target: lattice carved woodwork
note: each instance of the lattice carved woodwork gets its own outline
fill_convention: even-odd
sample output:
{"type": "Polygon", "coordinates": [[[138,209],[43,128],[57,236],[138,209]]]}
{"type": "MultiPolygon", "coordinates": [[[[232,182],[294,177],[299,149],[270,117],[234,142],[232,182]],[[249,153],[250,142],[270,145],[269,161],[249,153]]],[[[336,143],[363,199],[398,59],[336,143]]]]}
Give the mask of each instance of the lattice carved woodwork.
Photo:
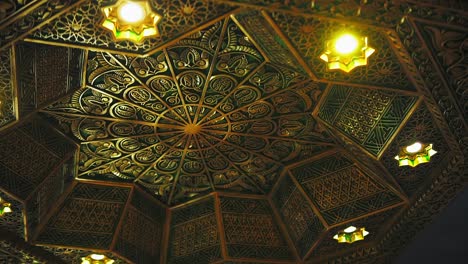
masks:
{"type": "Polygon", "coordinates": [[[289,235],[293,241],[296,248],[301,258],[305,257],[307,253],[313,245],[319,238],[321,233],[325,231],[325,227],[313,210],[312,205],[308,203],[307,199],[298,188],[288,174],[283,179],[276,184],[280,187],[273,192],[272,197],[274,205],[277,207],[283,222],[286,226],[289,235]]]}
{"type": "Polygon", "coordinates": [[[28,239],[31,239],[38,231],[38,227],[42,222],[47,220],[46,217],[48,212],[53,209],[57,201],[63,193],[70,185],[74,178],[74,169],[75,157],[72,156],[48,176],[40,184],[30,196],[26,202],[26,214],[28,235],[28,239]]]}
{"type": "Polygon", "coordinates": [[[164,208],[142,194],[141,191],[134,191],[130,206],[128,206],[124,216],[122,226],[119,232],[114,250],[118,254],[135,263],[159,263],[162,241],[163,228],[166,215],[164,208]]]}
{"type": "Polygon", "coordinates": [[[227,255],[231,258],[241,258],[283,260],[293,260],[292,254],[280,232],[278,227],[274,220],[269,203],[265,200],[248,199],[242,198],[220,197],[221,210],[227,248],[227,255]]]}
{"type": "Polygon", "coordinates": [[[66,94],[81,87],[82,83],[83,51],[81,50],[63,47],[58,47],[29,43],[21,43],[15,47],[16,49],[16,74],[17,80],[20,115],[26,114],[34,110],[62,97],[66,94]]]}
{"type": "Polygon", "coordinates": [[[59,207],[55,215],[49,219],[45,227],[41,232],[36,243],[51,245],[74,246],[84,248],[105,249],[109,249],[117,225],[121,217],[126,202],[130,192],[130,188],[105,186],[90,184],[78,183],[67,197],[63,204],[59,207]]]}
{"type": "Polygon", "coordinates": [[[0,141],[0,169],[2,177],[2,188],[25,200],[36,187],[61,160],[45,147],[37,142],[27,134],[20,129],[14,129],[3,135],[0,141]]]}
{"type": "Polygon", "coordinates": [[[80,178],[130,182],[135,181],[152,192],[162,201],[170,204],[179,203],[214,190],[229,190],[254,193],[268,192],[282,167],[314,155],[332,146],[330,138],[310,114],[317,103],[324,88],[323,84],[307,81],[304,75],[284,67],[266,63],[262,53],[253,45],[234,21],[226,19],[184,39],[162,51],[145,58],[89,52],[86,77],[88,85],[68,97],[46,108],[44,112],[66,132],[82,142],[78,167],[80,178]]]}
{"type": "Polygon", "coordinates": [[[0,142],[0,169],[2,177],[2,188],[24,201],[30,196],[47,176],[60,164],[62,160],[70,156],[75,151],[76,147],[64,138],[41,119],[36,116],[33,116],[25,122],[2,135],[0,142]]]}
{"type": "Polygon", "coordinates": [[[401,203],[402,199],[394,192],[377,180],[363,171],[355,164],[350,161],[339,154],[335,154],[317,161],[313,161],[299,166],[291,170],[291,174],[296,178],[303,187],[307,194],[317,207],[329,225],[333,225],[353,218],[360,217],[373,211],[381,209],[401,203]]]}
{"type": "Polygon", "coordinates": [[[211,263],[222,259],[221,254],[220,236],[215,211],[215,202],[213,196],[190,205],[181,208],[172,210],[171,219],[170,235],[168,255],[168,263],[211,263]]]}
{"type": "Polygon", "coordinates": [[[310,68],[315,75],[320,78],[331,81],[339,81],[352,83],[386,87],[396,89],[415,91],[414,87],[407,77],[405,72],[387,40],[384,32],[377,31],[371,28],[359,27],[347,24],[329,21],[324,19],[308,18],[282,13],[272,13],[271,15],[279,27],[291,41],[310,68]],[[376,50],[373,55],[369,57],[367,66],[359,67],[348,73],[341,71],[334,71],[328,70],[326,64],[319,58],[324,51],[327,41],[333,38],[337,32],[342,32],[344,28],[353,33],[368,37],[370,46],[374,47],[376,50]]]}
{"type": "Polygon", "coordinates": [[[120,51],[137,54],[146,54],[165,45],[169,42],[188,33],[203,24],[212,23],[213,19],[218,18],[232,11],[234,8],[228,5],[214,1],[190,0],[188,1],[176,0],[151,1],[151,5],[157,13],[162,15],[162,19],[159,23],[159,29],[160,35],[148,38],[139,44],[129,41],[115,41],[110,33],[100,26],[103,16],[100,8],[106,4],[104,0],[85,2],[74,9],[70,12],[61,16],[32,34],[28,37],[33,40],[63,43],[85,47],[110,51],[120,51]]]}
{"type": "Polygon", "coordinates": [[[13,61],[12,60],[13,52],[11,48],[0,51],[0,130],[8,124],[16,120],[17,120],[17,100],[15,99],[16,91],[12,79],[13,72],[12,65],[13,61]]]}
{"type": "Polygon", "coordinates": [[[378,157],[384,149],[398,129],[417,101],[417,97],[413,96],[405,96],[398,93],[389,91],[375,90],[339,85],[332,85],[318,112],[318,116],[329,125],[341,132],[358,144],[374,156],[378,157]]]}

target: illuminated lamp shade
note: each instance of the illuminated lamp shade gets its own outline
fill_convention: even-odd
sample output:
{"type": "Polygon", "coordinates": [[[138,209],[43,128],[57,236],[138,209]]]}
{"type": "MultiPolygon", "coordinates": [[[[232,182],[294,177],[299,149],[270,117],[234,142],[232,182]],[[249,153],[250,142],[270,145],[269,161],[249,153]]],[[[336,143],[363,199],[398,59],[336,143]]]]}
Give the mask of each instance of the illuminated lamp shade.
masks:
{"type": "Polygon", "coordinates": [[[337,69],[342,70],[348,73],[356,67],[360,66],[367,65],[367,61],[368,57],[372,55],[375,50],[367,45],[367,37],[362,37],[358,38],[350,34],[344,34],[339,37],[335,39],[327,41],[326,48],[325,52],[319,57],[327,63],[328,69],[333,70],[337,69]]]}
{"type": "Polygon", "coordinates": [[[100,254],[91,254],[89,255],[81,258],[82,260],[81,264],[110,264],[114,263],[114,260],[111,259],[104,255],[100,254]]]}
{"type": "Polygon", "coordinates": [[[364,240],[364,237],[368,235],[370,233],[366,231],[364,227],[360,228],[357,228],[353,226],[350,226],[345,229],[338,232],[333,238],[339,242],[337,243],[353,243],[357,241],[364,240]]]}
{"type": "Polygon", "coordinates": [[[7,213],[11,213],[12,212],[11,208],[11,204],[7,202],[0,197],[0,217],[7,213]]]}
{"type": "Polygon", "coordinates": [[[399,166],[408,166],[415,167],[422,163],[426,163],[430,161],[431,157],[437,153],[433,148],[433,144],[427,144],[416,142],[411,145],[401,147],[399,153],[395,158],[399,162],[399,166]]]}
{"type": "Polygon", "coordinates": [[[117,40],[129,40],[136,43],[140,43],[147,37],[159,35],[158,24],[162,18],[162,16],[153,11],[149,2],[150,1],[140,1],[118,0],[114,5],[106,6],[101,9],[104,15],[104,19],[102,23],[102,26],[113,33],[114,38],[117,40]]]}

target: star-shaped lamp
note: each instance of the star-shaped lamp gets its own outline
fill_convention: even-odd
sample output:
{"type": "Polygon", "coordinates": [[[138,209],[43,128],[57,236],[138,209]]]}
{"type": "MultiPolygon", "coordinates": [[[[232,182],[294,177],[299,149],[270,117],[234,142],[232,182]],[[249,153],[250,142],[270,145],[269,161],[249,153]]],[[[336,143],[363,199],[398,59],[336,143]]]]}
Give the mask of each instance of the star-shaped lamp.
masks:
{"type": "Polygon", "coordinates": [[[407,146],[401,147],[399,153],[395,158],[399,162],[399,166],[409,166],[414,167],[422,163],[426,163],[430,161],[431,157],[438,152],[433,149],[431,144],[427,144],[416,142],[414,144],[407,146]]]}
{"type": "Polygon", "coordinates": [[[153,11],[149,1],[141,1],[119,0],[113,5],[102,7],[102,11],[105,17],[101,25],[112,32],[116,40],[129,40],[138,43],[142,42],[144,38],[159,35],[158,24],[162,18],[162,16],[153,11]]]}
{"type": "Polygon", "coordinates": [[[12,212],[11,208],[11,204],[4,200],[0,197],[0,217],[7,213],[11,213],[12,212]]]}
{"type": "Polygon", "coordinates": [[[364,237],[368,235],[369,233],[370,232],[366,231],[364,227],[360,228],[357,228],[353,226],[350,226],[343,230],[338,232],[333,238],[339,242],[337,243],[352,243],[357,241],[364,240],[364,237]]]}
{"type": "Polygon", "coordinates": [[[102,254],[91,254],[87,256],[80,259],[82,259],[82,264],[111,264],[115,261],[102,254]]]}
{"type": "Polygon", "coordinates": [[[337,38],[327,41],[326,49],[324,53],[319,57],[327,63],[328,69],[332,70],[337,69],[343,70],[348,73],[356,67],[364,65],[367,65],[367,60],[369,56],[373,54],[375,50],[367,45],[367,37],[362,37],[358,38],[351,34],[344,34],[337,38]]]}

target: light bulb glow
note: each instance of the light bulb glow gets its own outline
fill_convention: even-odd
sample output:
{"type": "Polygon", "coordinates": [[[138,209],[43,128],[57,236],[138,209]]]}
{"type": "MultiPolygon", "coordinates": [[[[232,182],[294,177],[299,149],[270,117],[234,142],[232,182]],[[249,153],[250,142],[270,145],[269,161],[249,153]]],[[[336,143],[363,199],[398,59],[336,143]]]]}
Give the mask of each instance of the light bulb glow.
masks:
{"type": "Polygon", "coordinates": [[[347,233],[351,233],[357,230],[357,228],[353,226],[350,226],[345,229],[343,231],[347,233]]]}
{"type": "Polygon", "coordinates": [[[91,254],[90,257],[94,260],[103,260],[105,257],[105,255],[99,254],[91,254]]]}
{"type": "Polygon", "coordinates": [[[344,54],[348,54],[354,51],[355,51],[358,46],[358,40],[353,36],[349,34],[345,34],[337,39],[335,43],[334,47],[338,53],[344,54]]]}
{"type": "Polygon", "coordinates": [[[367,45],[367,37],[363,36],[358,37],[348,33],[343,35],[338,38],[331,39],[326,42],[326,48],[324,52],[320,55],[320,59],[326,62],[328,69],[333,70],[338,69],[343,71],[347,73],[357,67],[367,65],[368,57],[372,55],[375,50],[367,45]]]}
{"type": "Polygon", "coordinates": [[[421,150],[422,148],[422,144],[418,142],[415,143],[411,145],[406,147],[406,152],[411,153],[415,153],[421,150]]]}
{"type": "Polygon", "coordinates": [[[145,18],[146,14],[145,8],[140,4],[131,2],[126,2],[119,7],[118,11],[118,15],[121,20],[128,23],[136,23],[140,22],[145,18]]]}

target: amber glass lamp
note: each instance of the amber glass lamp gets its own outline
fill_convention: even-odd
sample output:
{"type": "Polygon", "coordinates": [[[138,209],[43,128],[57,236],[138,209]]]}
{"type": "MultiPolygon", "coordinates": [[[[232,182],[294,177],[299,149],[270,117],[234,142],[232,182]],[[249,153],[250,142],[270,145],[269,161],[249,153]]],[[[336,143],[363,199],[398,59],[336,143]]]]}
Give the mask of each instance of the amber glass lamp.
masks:
{"type": "Polygon", "coordinates": [[[426,163],[430,161],[431,157],[437,153],[433,148],[433,144],[428,144],[417,142],[408,146],[401,147],[399,153],[395,158],[399,162],[399,166],[408,166],[415,167],[422,163],[426,163]]]}
{"type": "Polygon", "coordinates": [[[367,65],[367,61],[368,57],[372,55],[375,50],[367,45],[367,37],[357,37],[349,33],[345,33],[334,39],[327,41],[326,45],[326,49],[324,53],[319,57],[326,62],[328,69],[333,70],[338,69],[347,72],[347,73],[359,66],[367,65]]]}
{"type": "Polygon", "coordinates": [[[7,213],[11,213],[12,212],[11,207],[11,203],[6,202],[8,201],[2,200],[4,199],[0,197],[0,217],[7,213]]]}
{"type": "Polygon", "coordinates": [[[337,243],[353,243],[357,241],[364,240],[364,237],[368,235],[370,233],[363,228],[365,227],[357,228],[353,226],[350,226],[345,229],[338,232],[333,238],[339,242],[337,243]]]}
{"type": "Polygon", "coordinates": [[[87,256],[82,258],[82,260],[81,264],[111,264],[115,261],[102,254],[91,254],[87,256]]]}
{"type": "Polygon", "coordinates": [[[162,16],[153,11],[149,1],[141,1],[119,0],[113,5],[102,7],[102,11],[104,15],[104,19],[102,23],[103,27],[112,32],[116,40],[129,40],[138,43],[142,42],[147,37],[159,35],[158,24],[162,18],[162,16]]]}

